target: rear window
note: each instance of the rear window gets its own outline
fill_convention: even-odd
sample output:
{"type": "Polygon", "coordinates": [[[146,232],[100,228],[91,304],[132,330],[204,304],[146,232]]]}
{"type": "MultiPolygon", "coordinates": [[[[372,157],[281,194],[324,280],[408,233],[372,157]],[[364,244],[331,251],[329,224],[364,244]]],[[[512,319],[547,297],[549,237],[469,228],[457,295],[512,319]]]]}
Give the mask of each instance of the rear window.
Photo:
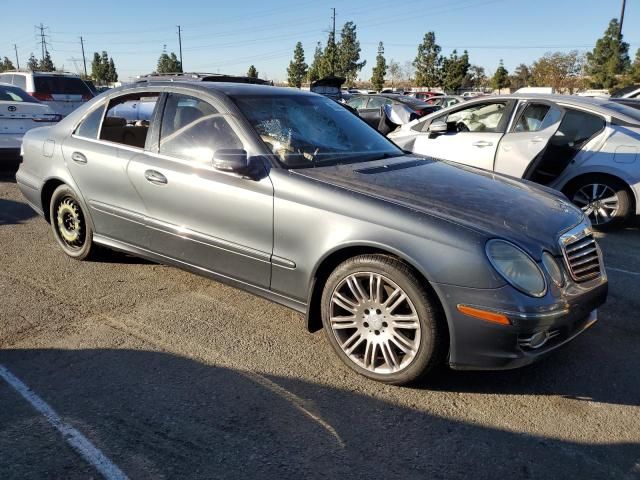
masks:
{"type": "Polygon", "coordinates": [[[52,76],[34,76],[35,91],[39,93],[50,94],[84,95],[92,95],[86,84],[79,78],[74,77],[52,76]]]}
{"type": "Polygon", "coordinates": [[[30,96],[25,92],[19,88],[1,85],[0,86],[0,101],[26,102],[29,103],[40,103],[39,101],[30,96]]]}

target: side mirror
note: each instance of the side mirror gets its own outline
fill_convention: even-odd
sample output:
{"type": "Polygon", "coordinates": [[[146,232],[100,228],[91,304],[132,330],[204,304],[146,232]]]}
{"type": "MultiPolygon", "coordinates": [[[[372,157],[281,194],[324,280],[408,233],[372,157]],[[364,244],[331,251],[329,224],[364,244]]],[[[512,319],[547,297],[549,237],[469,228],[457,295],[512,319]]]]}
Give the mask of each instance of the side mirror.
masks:
{"type": "Polygon", "coordinates": [[[213,167],[217,170],[234,173],[243,173],[247,171],[248,167],[248,155],[246,151],[242,149],[219,149],[214,152],[213,159],[213,167]]]}
{"type": "Polygon", "coordinates": [[[448,131],[448,127],[446,123],[441,121],[435,121],[430,124],[428,128],[428,132],[432,134],[442,134],[447,132],[448,131]]]}

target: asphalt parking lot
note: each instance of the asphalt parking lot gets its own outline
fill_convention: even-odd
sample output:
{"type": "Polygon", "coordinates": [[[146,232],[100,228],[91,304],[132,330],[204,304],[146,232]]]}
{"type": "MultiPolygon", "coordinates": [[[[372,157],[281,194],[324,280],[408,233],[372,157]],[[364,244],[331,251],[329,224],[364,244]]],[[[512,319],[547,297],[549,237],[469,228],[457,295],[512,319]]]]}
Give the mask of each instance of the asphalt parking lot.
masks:
{"type": "MultiPolygon", "coordinates": [[[[342,366],[321,333],[307,334],[301,315],[238,290],[189,273],[114,253],[97,262],[78,262],[66,257],[55,243],[47,224],[23,202],[10,173],[0,177],[0,363],[57,413],[62,421],[86,437],[118,470],[131,478],[478,478],[527,478],[640,479],[640,229],[632,228],[601,237],[610,279],[610,297],[600,312],[600,321],[581,337],[542,362],[518,371],[488,373],[443,371],[413,388],[390,387],[364,379],[342,366]]],[[[98,471],[70,447],[69,437],[62,434],[11,386],[0,378],[0,478],[99,478],[98,471]]]]}

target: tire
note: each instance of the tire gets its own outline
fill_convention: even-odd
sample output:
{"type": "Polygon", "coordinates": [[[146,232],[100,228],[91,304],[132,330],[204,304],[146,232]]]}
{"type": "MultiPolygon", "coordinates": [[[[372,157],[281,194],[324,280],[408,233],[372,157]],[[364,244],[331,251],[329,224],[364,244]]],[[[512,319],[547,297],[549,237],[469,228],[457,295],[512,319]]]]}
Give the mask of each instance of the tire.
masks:
{"type": "Polygon", "coordinates": [[[616,178],[600,175],[589,175],[581,178],[568,189],[566,193],[569,199],[584,212],[590,219],[594,229],[602,231],[610,231],[624,226],[630,216],[632,204],[632,197],[626,184],[616,178]]]}
{"type": "Polygon", "coordinates": [[[325,285],[321,301],[321,312],[324,329],[329,342],[343,362],[353,370],[371,379],[397,385],[410,383],[423,376],[442,363],[447,352],[447,328],[436,302],[424,287],[424,280],[420,279],[408,265],[392,257],[378,254],[358,256],[345,261],[332,272],[325,285]]]}
{"type": "Polygon", "coordinates": [[[83,260],[95,257],[97,248],[93,243],[93,226],[90,220],[83,211],[77,195],[68,185],[61,185],[53,193],[50,204],[50,212],[51,226],[56,240],[64,252],[69,256],[78,260],[83,260]]]}

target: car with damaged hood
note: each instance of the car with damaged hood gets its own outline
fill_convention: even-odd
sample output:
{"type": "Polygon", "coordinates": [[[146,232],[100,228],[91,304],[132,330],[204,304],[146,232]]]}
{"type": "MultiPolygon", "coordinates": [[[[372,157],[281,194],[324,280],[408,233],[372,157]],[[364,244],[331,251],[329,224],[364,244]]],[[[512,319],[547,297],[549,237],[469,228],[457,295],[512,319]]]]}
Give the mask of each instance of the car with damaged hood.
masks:
{"type": "Polygon", "coordinates": [[[640,111],[607,99],[573,96],[524,94],[486,97],[459,104],[403,126],[390,134],[389,138],[402,148],[416,153],[464,164],[532,181],[561,191],[589,217],[595,228],[606,230],[623,226],[640,212],[640,160],[636,159],[640,151],[640,111]]]}
{"type": "Polygon", "coordinates": [[[374,129],[330,99],[313,93],[265,86],[201,82],[150,82],[108,91],[67,117],[58,126],[29,131],[24,138],[24,159],[15,178],[29,204],[50,223],[53,239],[66,254],[76,259],[92,258],[100,248],[111,248],[181,268],[239,287],[303,313],[310,331],[324,329],[329,343],[346,366],[369,378],[393,384],[410,383],[442,363],[458,369],[506,369],[526,365],[564,345],[593,325],[607,294],[607,277],[599,248],[584,214],[553,190],[459,164],[407,154],[374,129]],[[148,125],[138,125],[118,116],[118,105],[143,98],[156,100],[148,125]]]}

